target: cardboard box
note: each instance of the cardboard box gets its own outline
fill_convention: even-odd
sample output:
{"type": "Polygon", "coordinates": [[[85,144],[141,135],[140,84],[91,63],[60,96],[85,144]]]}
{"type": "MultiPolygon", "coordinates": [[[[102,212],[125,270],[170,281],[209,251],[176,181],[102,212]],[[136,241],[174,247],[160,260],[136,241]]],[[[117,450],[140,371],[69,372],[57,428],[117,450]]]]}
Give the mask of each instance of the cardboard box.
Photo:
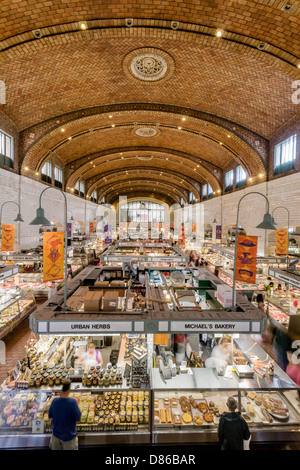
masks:
{"type": "Polygon", "coordinates": [[[118,289],[118,293],[119,297],[123,297],[125,296],[126,288],[126,283],[123,281],[119,281],[115,280],[110,282],[110,287],[118,287],[122,288],[123,286],[123,289],[118,289]]]}
{"type": "Polygon", "coordinates": [[[87,312],[96,312],[100,311],[101,304],[101,300],[104,292],[97,290],[93,291],[90,291],[86,292],[83,298],[84,306],[84,311],[87,312]]]}
{"type": "Polygon", "coordinates": [[[82,307],[83,303],[83,299],[78,296],[73,296],[68,299],[67,300],[67,306],[75,310],[79,311],[82,307]]]}
{"type": "Polygon", "coordinates": [[[97,280],[96,282],[95,280],[94,286],[97,287],[101,287],[106,288],[104,287],[109,287],[109,281],[101,281],[97,280]]]}
{"type": "Polygon", "coordinates": [[[75,297],[79,297],[83,298],[84,294],[89,290],[87,286],[82,286],[80,287],[73,293],[72,298],[75,297]]]}
{"type": "Polygon", "coordinates": [[[118,291],[116,291],[112,290],[114,291],[109,291],[105,292],[105,293],[102,300],[102,310],[105,311],[109,312],[110,311],[116,311],[118,307],[118,291]]]}
{"type": "Polygon", "coordinates": [[[228,286],[222,285],[218,285],[217,288],[217,299],[220,304],[225,308],[231,308],[232,306],[232,288],[231,288],[228,286]]]}

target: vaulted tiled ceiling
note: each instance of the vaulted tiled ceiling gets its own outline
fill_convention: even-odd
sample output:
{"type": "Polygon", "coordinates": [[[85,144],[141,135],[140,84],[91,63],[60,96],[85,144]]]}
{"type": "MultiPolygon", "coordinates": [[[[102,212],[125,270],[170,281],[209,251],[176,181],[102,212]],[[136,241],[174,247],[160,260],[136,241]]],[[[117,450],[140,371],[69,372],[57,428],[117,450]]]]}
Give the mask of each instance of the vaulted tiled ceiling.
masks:
{"type": "Polygon", "coordinates": [[[106,194],[112,203],[120,194],[150,195],[155,191],[174,201],[187,197],[191,189],[198,198],[201,183],[210,182],[216,195],[221,193],[223,170],[232,163],[241,164],[254,179],[260,172],[265,180],[268,163],[268,141],[284,123],[299,113],[299,107],[291,101],[292,82],[300,77],[300,2],[293,0],[288,11],[283,10],[287,2],[278,0],[250,1],[164,1],[147,0],[135,3],[102,1],[18,1],[2,0],[0,24],[0,78],[6,83],[6,104],[0,107],[13,121],[20,133],[20,147],[21,173],[35,177],[45,159],[55,156],[62,161],[65,171],[65,189],[70,192],[79,177],[86,179],[88,195],[96,188],[99,195],[106,194]],[[167,73],[155,82],[142,80],[131,74],[131,61],[140,53],[159,54],[167,65],[167,73]],[[136,130],[147,127],[154,135],[138,136],[136,130]],[[126,19],[132,19],[131,27],[126,26],[126,19]],[[84,20],[86,30],[80,29],[84,20]],[[222,37],[215,37],[219,29],[222,37]]]}

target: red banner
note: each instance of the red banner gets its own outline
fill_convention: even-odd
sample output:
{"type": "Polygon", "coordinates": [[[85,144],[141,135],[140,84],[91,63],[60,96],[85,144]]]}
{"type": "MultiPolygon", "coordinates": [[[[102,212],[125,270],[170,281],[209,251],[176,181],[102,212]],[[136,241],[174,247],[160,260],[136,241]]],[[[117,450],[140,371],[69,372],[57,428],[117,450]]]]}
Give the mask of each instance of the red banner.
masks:
{"type": "Polygon", "coordinates": [[[50,281],[59,280],[64,278],[64,232],[44,232],[43,237],[43,282],[50,281]]]}
{"type": "Polygon", "coordinates": [[[258,237],[256,236],[238,235],[237,244],[236,267],[236,280],[245,283],[256,284],[256,271],[257,249],[257,243],[258,237]]]}
{"type": "Polygon", "coordinates": [[[13,225],[7,225],[3,224],[2,226],[1,237],[1,251],[14,251],[14,244],[15,230],[15,226],[13,225]]]}

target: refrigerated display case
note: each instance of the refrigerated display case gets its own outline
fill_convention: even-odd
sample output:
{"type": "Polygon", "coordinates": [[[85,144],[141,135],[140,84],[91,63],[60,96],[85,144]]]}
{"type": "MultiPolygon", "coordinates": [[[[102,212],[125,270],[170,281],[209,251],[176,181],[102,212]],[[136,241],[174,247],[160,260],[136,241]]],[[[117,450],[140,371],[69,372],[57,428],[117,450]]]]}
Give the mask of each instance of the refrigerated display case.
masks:
{"type": "MultiPolygon", "coordinates": [[[[77,427],[80,446],[89,445],[87,446],[106,444],[132,444],[150,444],[150,390],[143,390],[133,391],[125,387],[117,387],[108,391],[104,389],[72,391],[70,397],[77,400],[81,413],[81,419],[77,427]]],[[[47,415],[52,401],[60,393],[49,390],[24,390],[20,391],[0,391],[0,449],[23,448],[31,448],[48,447],[52,430],[52,424],[47,415]]]]}
{"type": "Polygon", "coordinates": [[[5,266],[1,268],[0,291],[0,339],[2,339],[26,318],[36,308],[36,303],[32,291],[28,290],[25,292],[17,286],[19,267],[15,265],[11,265],[9,266],[5,266]]]}
{"type": "Polygon", "coordinates": [[[219,373],[215,368],[188,368],[185,374],[177,375],[166,381],[158,368],[152,370],[152,442],[158,444],[207,443],[218,443],[217,431],[220,418],[223,413],[228,411],[226,404],[228,398],[232,397],[236,399],[239,411],[248,424],[252,436],[251,442],[279,442],[300,441],[300,412],[299,389],[295,383],[280,369],[250,336],[243,335],[234,341],[243,355],[236,358],[231,366],[227,366],[225,372],[219,373]]]}

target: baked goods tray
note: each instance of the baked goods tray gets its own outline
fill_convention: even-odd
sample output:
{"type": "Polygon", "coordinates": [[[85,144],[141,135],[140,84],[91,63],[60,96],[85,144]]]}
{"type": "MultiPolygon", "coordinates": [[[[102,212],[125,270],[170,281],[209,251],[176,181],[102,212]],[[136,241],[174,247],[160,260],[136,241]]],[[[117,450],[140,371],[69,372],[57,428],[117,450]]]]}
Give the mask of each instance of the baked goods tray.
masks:
{"type": "MultiPolygon", "coordinates": [[[[178,428],[195,427],[212,427],[218,424],[219,420],[209,409],[209,404],[202,393],[193,393],[193,395],[183,395],[177,392],[165,393],[156,393],[155,398],[156,404],[154,410],[154,415],[157,416],[155,424],[160,427],[174,427],[178,428]],[[161,410],[167,410],[168,408],[171,412],[171,416],[172,422],[166,423],[159,422],[161,410]],[[200,412],[199,405],[202,404],[203,411],[200,412]]],[[[222,412],[226,410],[226,406],[223,398],[215,395],[214,404],[222,412]]]]}
{"type": "MultiPolygon", "coordinates": [[[[250,398],[249,393],[245,392],[246,396],[242,397],[241,402],[245,409],[247,414],[250,419],[246,419],[247,423],[255,425],[282,426],[293,424],[299,424],[300,418],[294,410],[286,398],[278,392],[274,391],[270,391],[266,392],[250,392],[250,398]],[[277,402],[277,409],[287,410],[281,416],[276,411],[276,406],[273,405],[275,399],[277,402]],[[247,410],[250,403],[253,407],[254,411],[254,415],[250,416],[247,410]],[[267,419],[263,410],[267,410],[270,420],[267,419]]],[[[243,412],[242,415],[245,419],[245,415],[243,412]]]]}
{"type": "Polygon", "coordinates": [[[155,426],[158,426],[162,428],[170,428],[174,426],[174,419],[172,415],[171,400],[177,400],[177,396],[176,392],[160,392],[162,393],[156,392],[154,402],[154,422],[155,426]],[[168,417],[170,417],[170,422],[162,422],[162,415],[164,409],[166,415],[168,410],[168,417]],[[167,404],[165,400],[169,400],[169,405],[167,404]]]}

